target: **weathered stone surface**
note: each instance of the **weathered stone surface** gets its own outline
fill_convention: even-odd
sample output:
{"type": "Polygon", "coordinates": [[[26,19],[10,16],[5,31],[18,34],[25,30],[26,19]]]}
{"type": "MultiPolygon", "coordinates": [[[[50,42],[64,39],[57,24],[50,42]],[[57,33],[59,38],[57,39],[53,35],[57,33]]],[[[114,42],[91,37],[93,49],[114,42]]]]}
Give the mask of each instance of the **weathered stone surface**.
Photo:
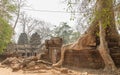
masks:
{"type": "Polygon", "coordinates": [[[58,37],[53,37],[49,40],[45,40],[45,44],[46,48],[51,47],[61,47],[63,43],[62,38],[58,37]]]}
{"type": "Polygon", "coordinates": [[[104,63],[98,51],[99,50],[92,49],[91,50],[87,50],[75,51],[74,50],[70,51],[66,51],[65,55],[65,59],[63,63],[64,66],[70,66],[78,68],[91,68],[96,69],[103,68],[104,67],[104,63]]]}
{"type": "Polygon", "coordinates": [[[37,32],[33,34],[32,35],[30,39],[30,45],[33,45],[31,46],[36,45],[40,45],[41,44],[41,40],[40,36],[37,32]]]}
{"type": "Polygon", "coordinates": [[[69,70],[65,68],[61,68],[61,73],[68,74],[69,71],[67,71],[69,70]]]}
{"type": "Polygon", "coordinates": [[[18,44],[22,45],[27,44],[28,44],[28,38],[26,33],[21,33],[18,40],[18,44]]]}

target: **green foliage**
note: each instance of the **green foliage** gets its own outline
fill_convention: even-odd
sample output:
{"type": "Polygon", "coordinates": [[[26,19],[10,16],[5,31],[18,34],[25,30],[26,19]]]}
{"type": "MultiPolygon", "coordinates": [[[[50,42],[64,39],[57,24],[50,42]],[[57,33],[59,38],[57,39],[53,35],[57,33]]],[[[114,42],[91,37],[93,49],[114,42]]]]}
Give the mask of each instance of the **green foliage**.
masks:
{"type": "Polygon", "coordinates": [[[109,26],[110,26],[110,19],[111,19],[109,15],[111,15],[111,12],[109,8],[106,8],[99,10],[94,13],[96,16],[97,21],[98,20],[101,19],[103,28],[105,29],[106,28],[109,26]]]}
{"type": "Polygon", "coordinates": [[[68,43],[69,37],[69,35],[73,32],[69,29],[72,28],[68,25],[66,24],[68,23],[62,22],[59,26],[54,29],[54,36],[59,37],[61,37],[64,41],[65,44],[68,43]]]}
{"type": "Polygon", "coordinates": [[[75,42],[80,36],[80,32],[76,31],[74,31],[71,36],[71,38],[70,42],[75,42]]]}
{"type": "Polygon", "coordinates": [[[16,6],[12,0],[1,0],[0,3],[0,8],[1,6],[0,11],[0,17],[4,18],[6,20],[12,19],[12,15],[11,14],[15,13],[15,12],[17,8],[16,6]]]}
{"type": "Polygon", "coordinates": [[[117,26],[120,31],[120,15],[119,13],[116,19],[117,26]]]}
{"type": "Polygon", "coordinates": [[[0,19],[0,52],[3,52],[3,49],[6,48],[7,44],[10,42],[12,35],[12,29],[10,25],[4,20],[1,18],[0,19]]]}
{"type": "Polygon", "coordinates": [[[54,35],[53,36],[57,37],[61,37],[64,41],[63,40],[64,44],[65,44],[73,42],[80,36],[80,33],[78,32],[74,32],[74,30],[72,30],[72,29],[66,22],[62,22],[59,26],[54,28],[54,34],[53,32],[54,35]]]}

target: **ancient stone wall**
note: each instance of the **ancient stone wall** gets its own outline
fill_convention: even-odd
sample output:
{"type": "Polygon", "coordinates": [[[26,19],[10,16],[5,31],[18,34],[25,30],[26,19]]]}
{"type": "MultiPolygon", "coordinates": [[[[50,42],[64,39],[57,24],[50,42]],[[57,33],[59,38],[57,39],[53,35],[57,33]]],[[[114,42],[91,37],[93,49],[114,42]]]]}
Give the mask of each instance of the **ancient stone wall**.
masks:
{"type": "Polygon", "coordinates": [[[119,67],[120,67],[120,48],[118,47],[114,47],[116,48],[110,48],[110,54],[115,63],[116,66],[119,67]]]}
{"type": "MultiPolygon", "coordinates": [[[[65,63],[62,65],[66,66],[70,66],[80,68],[91,68],[95,69],[104,68],[104,64],[103,60],[100,55],[98,51],[99,50],[92,49],[90,50],[85,50],[77,51],[71,50],[73,51],[67,51],[65,54],[65,59],[63,63],[65,63]]],[[[111,48],[110,50],[110,54],[115,63],[116,66],[119,67],[120,67],[120,48],[111,48]]]]}
{"type": "Polygon", "coordinates": [[[101,57],[100,56],[99,52],[96,50],[86,50],[76,51],[72,50],[74,51],[68,51],[65,53],[65,57],[64,66],[71,66],[79,68],[96,68],[94,69],[103,68],[104,67],[104,63],[101,57]]]}
{"type": "Polygon", "coordinates": [[[31,49],[30,49],[32,52],[40,50],[41,41],[40,36],[37,32],[35,34],[34,32],[30,38],[30,43],[29,43],[31,47],[31,49]]]}
{"type": "Polygon", "coordinates": [[[62,39],[58,37],[53,37],[49,40],[45,40],[45,45],[48,52],[47,51],[48,55],[48,58],[50,62],[55,63],[60,59],[60,55],[62,43],[62,39]]]}

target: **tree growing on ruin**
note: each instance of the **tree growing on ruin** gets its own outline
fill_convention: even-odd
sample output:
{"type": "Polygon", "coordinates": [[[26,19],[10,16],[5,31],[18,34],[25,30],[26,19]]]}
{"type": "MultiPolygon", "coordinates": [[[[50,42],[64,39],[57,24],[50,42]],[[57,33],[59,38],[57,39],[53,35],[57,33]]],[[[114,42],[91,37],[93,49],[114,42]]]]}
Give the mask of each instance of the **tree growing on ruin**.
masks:
{"type": "Polygon", "coordinates": [[[87,30],[85,32],[82,37],[81,37],[74,43],[66,45],[61,48],[61,58],[59,62],[55,64],[52,65],[54,66],[58,66],[62,65],[62,64],[64,60],[64,55],[67,49],[68,50],[78,50],[91,49],[91,46],[94,46],[98,51],[99,49],[99,52],[101,56],[102,57],[105,64],[105,70],[110,71],[116,71],[116,67],[114,62],[110,55],[110,48],[119,47],[120,43],[119,45],[120,40],[119,37],[120,39],[118,32],[116,28],[115,20],[114,7],[114,0],[96,0],[96,3],[95,0],[86,0],[88,1],[84,0],[87,2],[89,2],[94,1],[95,3],[93,16],[92,21],[89,26],[87,30]]]}

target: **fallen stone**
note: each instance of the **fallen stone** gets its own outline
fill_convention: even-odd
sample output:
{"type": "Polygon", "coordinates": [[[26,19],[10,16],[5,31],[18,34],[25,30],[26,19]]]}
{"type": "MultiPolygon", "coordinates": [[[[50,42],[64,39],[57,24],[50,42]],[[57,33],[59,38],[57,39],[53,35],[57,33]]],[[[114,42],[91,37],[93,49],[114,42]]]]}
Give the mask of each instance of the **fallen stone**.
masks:
{"type": "Polygon", "coordinates": [[[61,73],[68,74],[68,69],[64,68],[61,68],[61,73]]]}
{"type": "Polygon", "coordinates": [[[15,64],[11,66],[12,70],[12,72],[16,72],[16,71],[20,70],[20,64],[15,64]]]}

